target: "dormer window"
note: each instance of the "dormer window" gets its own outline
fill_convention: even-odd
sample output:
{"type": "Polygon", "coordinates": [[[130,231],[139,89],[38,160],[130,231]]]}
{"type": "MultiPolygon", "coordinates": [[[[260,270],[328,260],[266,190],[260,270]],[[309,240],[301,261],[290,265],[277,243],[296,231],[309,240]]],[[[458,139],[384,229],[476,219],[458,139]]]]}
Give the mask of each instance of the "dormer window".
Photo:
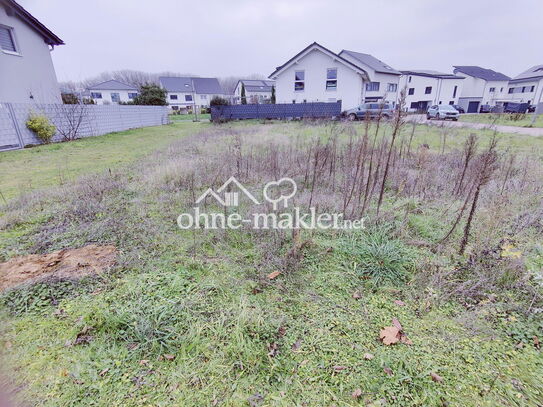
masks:
{"type": "Polygon", "coordinates": [[[0,47],[4,53],[13,54],[19,54],[14,37],[13,28],[1,25],[0,26],[0,47]]]}

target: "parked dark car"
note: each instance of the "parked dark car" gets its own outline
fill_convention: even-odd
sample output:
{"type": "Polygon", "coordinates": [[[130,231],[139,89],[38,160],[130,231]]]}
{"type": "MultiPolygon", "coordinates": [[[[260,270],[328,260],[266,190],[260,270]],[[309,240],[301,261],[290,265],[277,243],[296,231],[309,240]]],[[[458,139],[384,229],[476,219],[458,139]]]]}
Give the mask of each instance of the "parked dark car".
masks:
{"type": "Polygon", "coordinates": [[[363,120],[368,116],[371,118],[377,118],[380,114],[383,119],[388,119],[392,117],[394,113],[392,106],[388,104],[378,103],[365,103],[357,107],[344,111],[342,115],[352,121],[360,119],[363,120]]]}
{"type": "Polygon", "coordinates": [[[529,105],[530,104],[526,103],[507,102],[504,107],[504,112],[507,113],[526,113],[528,110],[529,105]]]}
{"type": "Polygon", "coordinates": [[[462,114],[465,113],[465,109],[459,105],[455,105],[457,104],[453,105],[452,105],[458,112],[462,114]]]}
{"type": "Polygon", "coordinates": [[[492,107],[490,105],[486,104],[480,106],[479,113],[491,113],[492,107]]]}

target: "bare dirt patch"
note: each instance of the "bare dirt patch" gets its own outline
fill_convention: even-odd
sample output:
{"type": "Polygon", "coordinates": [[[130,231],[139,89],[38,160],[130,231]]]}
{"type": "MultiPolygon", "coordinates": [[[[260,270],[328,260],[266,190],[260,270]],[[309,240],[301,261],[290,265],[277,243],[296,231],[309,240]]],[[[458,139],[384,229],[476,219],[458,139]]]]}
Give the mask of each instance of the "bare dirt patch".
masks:
{"type": "Polygon", "coordinates": [[[88,275],[101,273],[107,269],[115,263],[117,252],[115,246],[110,245],[104,246],[92,245],[88,245],[83,247],[75,249],[65,249],[46,254],[37,254],[15,257],[6,262],[0,264],[0,291],[4,291],[9,288],[14,287],[25,282],[34,282],[50,278],[64,278],[77,279],[88,275]]]}

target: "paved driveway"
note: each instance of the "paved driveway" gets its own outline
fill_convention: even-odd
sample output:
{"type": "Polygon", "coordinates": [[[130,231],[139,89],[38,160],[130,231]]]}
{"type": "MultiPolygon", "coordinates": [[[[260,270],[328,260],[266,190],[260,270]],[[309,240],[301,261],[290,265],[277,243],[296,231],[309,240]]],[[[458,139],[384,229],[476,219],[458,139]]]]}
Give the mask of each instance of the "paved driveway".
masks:
{"type": "Polygon", "coordinates": [[[522,134],[532,136],[543,136],[543,128],[533,128],[499,125],[495,125],[480,123],[473,123],[457,121],[431,120],[426,120],[426,115],[422,114],[418,115],[409,115],[407,119],[409,121],[416,121],[422,124],[434,125],[434,126],[457,127],[464,127],[478,129],[484,129],[495,130],[502,133],[522,134]]]}

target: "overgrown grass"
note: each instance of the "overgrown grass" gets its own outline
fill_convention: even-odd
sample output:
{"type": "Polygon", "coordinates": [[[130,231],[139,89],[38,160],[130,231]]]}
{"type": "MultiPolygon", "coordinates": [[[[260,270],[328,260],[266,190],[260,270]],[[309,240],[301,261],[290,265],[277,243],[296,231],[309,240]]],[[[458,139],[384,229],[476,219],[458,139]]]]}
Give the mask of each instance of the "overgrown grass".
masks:
{"type": "MultiPolygon", "coordinates": [[[[117,245],[119,252],[118,264],[111,272],[83,282],[28,286],[3,294],[0,313],[2,368],[9,372],[9,387],[17,390],[15,397],[24,405],[55,406],[171,406],[334,406],[456,406],[536,406],[543,398],[543,358],[533,339],[542,329],[539,291],[523,291],[534,287],[543,262],[537,189],[537,140],[510,143],[520,169],[509,173],[506,159],[500,175],[487,189],[477,215],[478,226],[472,233],[473,245],[468,257],[455,254],[461,230],[454,232],[445,248],[438,245],[463,201],[451,195],[452,186],[443,182],[457,174],[466,133],[446,133],[445,143],[439,128],[416,127],[410,154],[395,158],[382,211],[383,222],[370,222],[371,229],[361,232],[303,231],[298,235],[240,230],[191,232],[177,229],[175,217],[193,206],[193,195],[224,181],[224,175],[239,175],[252,191],[266,178],[292,174],[300,181],[297,205],[307,204],[312,182],[303,180],[304,150],[322,148],[321,163],[336,158],[336,171],[352,175],[348,141],[361,131],[363,123],[338,131],[337,152],[329,153],[333,125],[316,123],[241,123],[218,127],[186,123],[150,130],[141,142],[146,146],[153,131],[174,131],[161,136],[162,148],[144,157],[144,147],[137,157],[129,140],[115,146],[117,134],[90,150],[105,154],[95,157],[101,172],[12,201],[4,209],[0,258],[96,243],[117,245]],[[396,317],[413,344],[382,345],[378,331],[391,324],[396,317]],[[521,259],[502,257],[502,232],[514,233],[521,259]],[[130,158],[106,172],[110,145],[130,158]],[[443,381],[432,381],[431,372],[443,377],[443,381]],[[274,280],[266,277],[275,270],[281,272],[274,280]],[[481,287],[473,276],[487,278],[481,287]],[[392,225],[383,232],[375,223],[392,225]],[[362,389],[360,398],[351,396],[356,389],[362,389]]],[[[337,182],[334,190],[326,172],[318,180],[314,193],[320,207],[341,208],[344,184],[337,182]]],[[[62,150],[45,150],[51,160],[62,160],[62,150]]],[[[375,192],[367,212],[375,216],[375,192]]],[[[480,132],[480,143],[484,146],[490,133],[480,132]]],[[[402,131],[403,144],[408,142],[409,126],[402,131]]],[[[379,137],[385,137],[391,130],[385,126],[379,137]]]]}
{"type": "Polygon", "coordinates": [[[95,137],[91,137],[70,142],[38,146],[21,150],[10,151],[0,153],[0,191],[6,200],[34,190],[63,184],[79,176],[114,168],[129,163],[198,129],[206,124],[183,123],[183,125],[176,125],[153,127],[131,130],[95,137]]]}

